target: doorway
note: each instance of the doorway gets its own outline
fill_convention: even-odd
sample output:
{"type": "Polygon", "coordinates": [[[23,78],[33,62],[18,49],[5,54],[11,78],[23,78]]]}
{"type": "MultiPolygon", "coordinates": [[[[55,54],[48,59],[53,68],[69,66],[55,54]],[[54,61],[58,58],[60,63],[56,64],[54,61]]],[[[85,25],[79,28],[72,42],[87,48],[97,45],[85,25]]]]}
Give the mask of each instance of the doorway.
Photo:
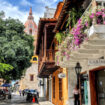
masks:
{"type": "Polygon", "coordinates": [[[105,105],[105,70],[100,70],[102,71],[97,71],[95,72],[95,76],[96,78],[95,77],[96,83],[96,91],[97,101],[98,105],[105,105]]]}
{"type": "Polygon", "coordinates": [[[49,101],[52,102],[52,79],[50,79],[49,82],[49,101]]]}
{"type": "Polygon", "coordinates": [[[87,101],[89,100],[88,97],[88,87],[89,83],[88,78],[88,74],[84,73],[85,74],[81,74],[80,77],[80,101],[81,105],[88,105],[89,102],[87,101]]]}

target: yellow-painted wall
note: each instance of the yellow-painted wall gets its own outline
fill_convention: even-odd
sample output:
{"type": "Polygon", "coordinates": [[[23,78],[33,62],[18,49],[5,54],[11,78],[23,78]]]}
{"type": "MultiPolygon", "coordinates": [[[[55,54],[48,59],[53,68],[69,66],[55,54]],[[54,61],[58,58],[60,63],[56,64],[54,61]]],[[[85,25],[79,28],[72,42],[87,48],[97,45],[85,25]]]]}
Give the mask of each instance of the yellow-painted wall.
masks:
{"type": "Polygon", "coordinates": [[[68,98],[68,84],[67,75],[67,71],[64,67],[63,69],[61,68],[59,69],[53,73],[52,77],[56,76],[55,77],[55,98],[53,98],[53,78],[52,81],[52,103],[55,105],[66,105],[66,102],[68,98]],[[62,100],[59,99],[59,81],[58,74],[61,73],[65,73],[66,75],[66,77],[62,79],[62,100]]]}

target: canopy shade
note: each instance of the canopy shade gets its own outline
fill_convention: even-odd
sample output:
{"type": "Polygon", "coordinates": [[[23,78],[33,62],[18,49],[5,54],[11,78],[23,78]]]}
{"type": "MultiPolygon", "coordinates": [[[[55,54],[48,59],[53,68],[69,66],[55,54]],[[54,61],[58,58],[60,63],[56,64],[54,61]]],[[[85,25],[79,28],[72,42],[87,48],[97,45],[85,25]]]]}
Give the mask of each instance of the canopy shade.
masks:
{"type": "Polygon", "coordinates": [[[5,83],[0,86],[2,87],[11,87],[11,84],[5,83]]]}

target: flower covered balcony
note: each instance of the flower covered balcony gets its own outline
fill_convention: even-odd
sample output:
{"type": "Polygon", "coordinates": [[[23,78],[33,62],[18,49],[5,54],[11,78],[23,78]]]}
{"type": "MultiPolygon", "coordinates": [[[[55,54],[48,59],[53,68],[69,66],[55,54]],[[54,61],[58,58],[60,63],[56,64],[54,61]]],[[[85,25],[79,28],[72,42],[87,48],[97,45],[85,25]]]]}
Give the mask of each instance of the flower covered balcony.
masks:
{"type": "Polygon", "coordinates": [[[76,23],[72,29],[71,28],[67,36],[63,42],[59,45],[59,50],[56,54],[56,63],[59,65],[60,62],[62,62],[63,58],[66,58],[67,61],[70,57],[71,53],[72,52],[77,49],[81,47],[80,46],[84,41],[89,39],[89,37],[95,34],[105,34],[105,8],[104,6],[105,2],[104,0],[102,1],[98,0],[100,1],[97,0],[96,4],[94,7],[92,1],[81,17],[77,22],[77,25],[76,23]]]}

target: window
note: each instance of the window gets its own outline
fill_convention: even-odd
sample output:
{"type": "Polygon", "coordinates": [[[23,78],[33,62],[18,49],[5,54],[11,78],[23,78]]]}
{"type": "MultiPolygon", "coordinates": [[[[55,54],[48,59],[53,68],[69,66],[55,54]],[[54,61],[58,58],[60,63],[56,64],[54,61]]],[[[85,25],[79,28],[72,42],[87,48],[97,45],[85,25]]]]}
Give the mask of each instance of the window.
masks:
{"type": "Polygon", "coordinates": [[[37,58],[35,57],[34,56],[33,61],[37,61],[37,58]]]}
{"type": "Polygon", "coordinates": [[[30,29],[29,32],[30,35],[32,35],[32,29],[30,29]]]}
{"type": "Polygon", "coordinates": [[[53,77],[53,98],[55,98],[55,77],[53,77]]]}
{"type": "Polygon", "coordinates": [[[59,97],[60,101],[62,97],[62,80],[63,79],[59,78],[59,97]]]}
{"type": "Polygon", "coordinates": [[[34,81],[34,75],[30,75],[30,81],[34,81]]]}

